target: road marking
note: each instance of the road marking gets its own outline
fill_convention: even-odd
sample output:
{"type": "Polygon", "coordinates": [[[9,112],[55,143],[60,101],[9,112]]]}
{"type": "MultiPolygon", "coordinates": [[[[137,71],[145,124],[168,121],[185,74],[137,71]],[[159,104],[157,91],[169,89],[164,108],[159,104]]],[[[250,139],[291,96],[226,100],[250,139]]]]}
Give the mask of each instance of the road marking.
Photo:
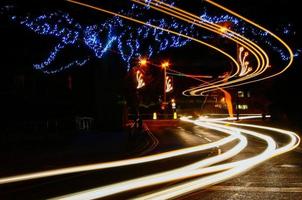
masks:
{"type": "Polygon", "coordinates": [[[209,142],[212,142],[212,140],[206,137],[203,138],[209,142]]]}
{"type": "Polygon", "coordinates": [[[209,188],[208,189],[208,190],[217,191],[234,191],[251,192],[272,192],[289,193],[302,193],[302,187],[280,187],[282,188],[276,187],[255,187],[237,186],[213,186],[209,188]]]}
{"type": "Polygon", "coordinates": [[[204,135],[198,134],[196,134],[197,136],[202,138],[208,141],[208,142],[212,142],[212,140],[208,138],[203,136],[204,135]]]}
{"type": "Polygon", "coordinates": [[[280,167],[285,168],[299,168],[300,166],[299,165],[287,164],[282,164],[284,165],[280,165],[280,167]]]}

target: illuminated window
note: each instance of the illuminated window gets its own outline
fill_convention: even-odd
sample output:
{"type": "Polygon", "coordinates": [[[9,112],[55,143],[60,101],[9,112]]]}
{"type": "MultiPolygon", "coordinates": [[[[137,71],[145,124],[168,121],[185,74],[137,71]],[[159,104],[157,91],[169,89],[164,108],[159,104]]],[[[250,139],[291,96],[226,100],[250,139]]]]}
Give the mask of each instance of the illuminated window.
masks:
{"type": "Polygon", "coordinates": [[[247,95],[247,97],[250,98],[251,96],[251,94],[248,90],[247,95]]]}
{"type": "Polygon", "coordinates": [[[244,92],[242,91],[238,91],[238,97],[243,98],[244,96],[244,92]]]}
{"type": "Polygon", "coordinates": [[[245,105],[238,104],[240,105],[237,105],[237,109],[242,110],[247,110],[248,109],[248,105],[243,104],[245,105]]]}

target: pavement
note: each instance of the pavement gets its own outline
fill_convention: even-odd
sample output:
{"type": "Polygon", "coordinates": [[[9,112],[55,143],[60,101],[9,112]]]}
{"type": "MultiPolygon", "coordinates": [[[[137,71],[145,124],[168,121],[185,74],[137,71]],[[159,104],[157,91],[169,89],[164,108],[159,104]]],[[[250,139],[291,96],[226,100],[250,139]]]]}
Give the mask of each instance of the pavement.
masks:
{"type": "MultiPolygon", "coordinates": [[[[301,157],[302,149],[298,147],[296,150],[274,158],[240,176],[217,185],[188,194],[177,199],[194,200],[223,200],[228,199],[233,200],[256,200],[260,199],[264,200],[279,199],[300,200],[302,196],[302,161],[301,157]]],[[[141,164],[98,171],[94,171],[65,175],[4,185],[0,186],[0,199],[42,199],[54,197],[89,189],[126,180],[172,169],[183,166],[209,156],[219,154],[234,145],[230,144],[222,147],[218,147],[211,150],[149,163],[141,164]]],[[[149,137],[149,143],[144,149],[149,150],[143,154],[151,154],[173,150],[185,147],[189,147],[218,140],[226,136],[225,135],[186,123],[163,121],[145,121],[149,132],[153,137],[149,137]]],[[[265,147],[262,142],[250,137],[248,145],[240,154],[229,160],[234,161],[249,157],[263,151],[265,147]]],[[[170,183],[162,184],[115,195],[105,199],[128,199],[136,196],[142,194],[179,183],[181,181],[177,181],[170,183]]],[[[278,141],[280,145],[287,140],[279,135],[273,134],[274,139],[278,141]]],[[[103,144],[108,148],[115,148],[114,144],[103,144]]],[[[83,143],[85,140],[79,139],[83,143]]]]}

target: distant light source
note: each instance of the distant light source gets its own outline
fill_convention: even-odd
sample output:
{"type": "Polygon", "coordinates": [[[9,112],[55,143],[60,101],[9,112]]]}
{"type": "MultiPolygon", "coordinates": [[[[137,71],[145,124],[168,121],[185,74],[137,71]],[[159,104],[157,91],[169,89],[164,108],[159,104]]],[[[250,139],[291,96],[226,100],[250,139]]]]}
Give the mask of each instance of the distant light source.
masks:
{"type": "Polygon", "coordinates": [[[177,119],[177,113],[175,111],[173,114],[173,119],[177,119]]]}
{"type": "Polygon", "coordinates": [[[141,58],[139,61],[139,65],[142,66],[146,66],[147,64],[147,59],[145,58],[141,58]]]}
{"type": "Polygon", "coordinates": [[[223,34],[227,32],[228,30],[228,28],[223,26],[220,28],[220,32],[223,34]]]}
{"type": "Polygon", "coordinates": [[[176,108],[176,104],[175,99],[171,99],[171,106],[174,111],[176,108]]]}
{"type": "Polygon", "coordinates": [[[155,111],[153,114],[153,120],[156,120],[157,118],[157,113],[155,111]]]}
{"type": "Polygon", "coordinates": [[[162,68],[169,68],[170,64],[169,62],[163,62],[161,65],[162,68]]]}

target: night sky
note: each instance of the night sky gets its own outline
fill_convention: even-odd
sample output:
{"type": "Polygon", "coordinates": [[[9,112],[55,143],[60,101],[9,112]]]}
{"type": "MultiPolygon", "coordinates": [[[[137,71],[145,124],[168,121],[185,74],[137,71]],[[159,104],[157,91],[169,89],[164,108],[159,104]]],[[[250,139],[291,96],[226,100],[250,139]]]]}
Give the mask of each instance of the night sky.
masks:
{"type": "MultiPolygon", "coordinates": [[[[2,70],[1,77],[1,87],[2,95],[5,95],[5,91],[10,87],[10,75],[22,73],[40,73],[33,70],[32,64],[42,59],[44,59],[55,42],[42,36],[38,36],[25,28],[10,21],[4,16],[0,16],[0,30],[1,53],[0,57],[2,70]]],[[[294,48],[302,48],[302,34],[300,18],[300,14],[297,10],[299,1],[293,0],[266,0],[262,1],[252,0],[223,0],[218,2],[235,11],[249,18],[273,31],[286,24],[292,24],[294,34],[284,40],[294,48]]],[[[283,75],[272,80],[257,83],[252,87],[268,86],[267,95],[281,111],[286,113],[297,121],[300,121],[298,114],[302,111],[299,98],[299,90],[295,84],[299,84],[301,72],[301,57],[298,57],[291,68],[283,75]]],[[[203,47],[197,47],[191,44],[191,46],[173,50],[169,50],[158,56],[154,56],[154,60],[166,57],[171,60],[176,69],[189,73],[201,73],[213,71],[221,73],[217,67],[225,64],[225,60],[213,63],[213,60],[220,60],[219,56],[203,47]],[[196,70],[194,66],[203,66],[203,71],[196,70]],[[201,57],[199,52],[202,52],[201,57]],[[186,66],[185,70],[183,66],[186,66]]],[[[41,1],[23,1],[2,1],[0,5],[7,5],[8,2],[15,2],[18,7],[18,13],[23,15],[29,13],[35,13],[40,14],[40,12],[59,10],[70,13],[71,16],[80,22],[86,24],[93,24],[105,20],[108,16],[91,10],[70,4],[64,1],[57,0],[41,1]]],[[[197,14],[201,14],[203,9],[197,9],[196,1],[191,0],[180,3],[187,9],[197,14]]],[[[89,53],[86,49],[72,49],[65,54],[68,59],[77,56],[89,53]]],[[[54,76],[63,76],[69,73],[79,72],[83,72],[83,68],[72,68],[72,69],[54,76]]],[[[115,8],[123,6],[125,1],[115,1],[115,5],[108,4],[104,6],[115,8]]],[[[93,63],[83,67],[89,68],[92,65],[98,65],[100,61],[94,58],[93,63]]],[[[115,59],[116,55],[112,52],[104,59],[115,59]]],[[[102,1],[84,1],[89,2],[102,6],[102,1]]],[[[42,78],[45,75],[40,74],[42,78]]],[[[126,71],[121,72],[126,74],[126,71]]]]}

